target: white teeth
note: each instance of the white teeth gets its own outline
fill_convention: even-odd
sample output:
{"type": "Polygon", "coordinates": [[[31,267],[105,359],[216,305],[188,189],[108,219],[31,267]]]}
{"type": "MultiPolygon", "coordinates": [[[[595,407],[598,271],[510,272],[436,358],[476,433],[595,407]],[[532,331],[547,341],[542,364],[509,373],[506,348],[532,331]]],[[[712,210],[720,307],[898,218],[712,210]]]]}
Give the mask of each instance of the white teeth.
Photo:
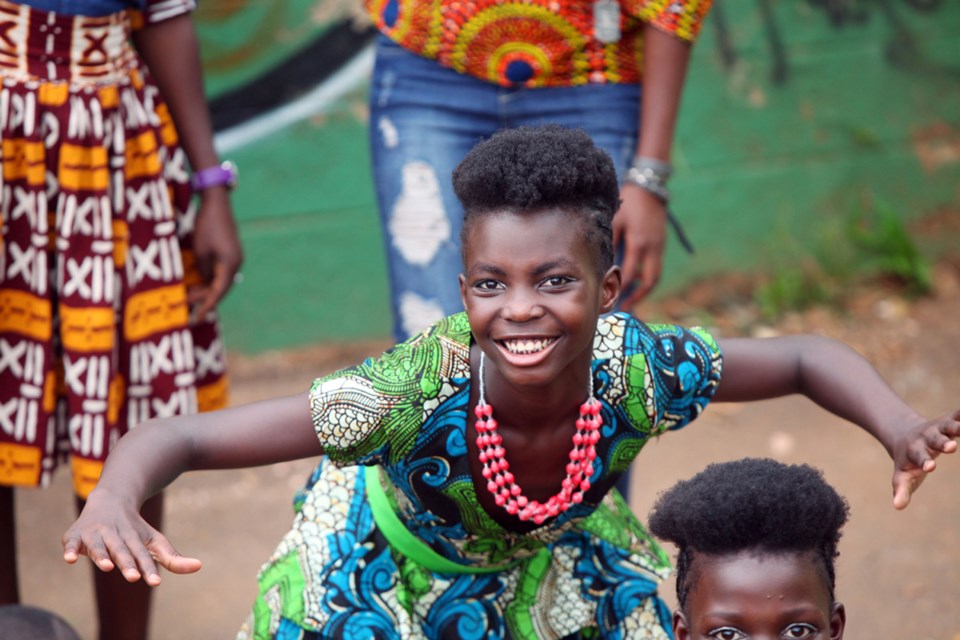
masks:
{"type": "Polygon", "coordinates": [[[503,341],[504,346],[512,353],[519,354],[527,354],[541,351],[554,342],[555,339],[549,339],[519,340],[507,340],[503,341]]]}

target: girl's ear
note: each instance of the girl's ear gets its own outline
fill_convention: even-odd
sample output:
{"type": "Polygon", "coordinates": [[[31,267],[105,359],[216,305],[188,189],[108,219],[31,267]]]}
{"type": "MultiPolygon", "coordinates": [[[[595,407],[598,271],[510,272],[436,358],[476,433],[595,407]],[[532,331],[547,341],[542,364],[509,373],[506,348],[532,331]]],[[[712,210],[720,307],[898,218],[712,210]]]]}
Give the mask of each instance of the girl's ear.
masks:
{"type": "Polygon", "coordinates": [[[467,298],[466,294],[467,290],[467,283],[465,275],[461,272],[458,276],[459,287],[462,303],[465,310],[467,307],[467,298]]]}
{"type": "Polygon", "coordinates": [[[673,631],[676,640],[689,640],[690,636],[690,632],[684,614],[678,610],[673,613],[673,631]]]}
{"type": "Polygon", "coordinates": [[[845,620],[846,618],[844,605],[840,602],[836,602],[831,613],[830,624],[830,640],[842,640],[845,626],[845,620]]]}
{"type": "Polygon", "coordinates": [[[622,284],[622,274],[620,266],[614,265],[605,273],[600,283],[601,309],[601,313],[606,313],[612,310],[615,306],[621,292],[622,284]]]}

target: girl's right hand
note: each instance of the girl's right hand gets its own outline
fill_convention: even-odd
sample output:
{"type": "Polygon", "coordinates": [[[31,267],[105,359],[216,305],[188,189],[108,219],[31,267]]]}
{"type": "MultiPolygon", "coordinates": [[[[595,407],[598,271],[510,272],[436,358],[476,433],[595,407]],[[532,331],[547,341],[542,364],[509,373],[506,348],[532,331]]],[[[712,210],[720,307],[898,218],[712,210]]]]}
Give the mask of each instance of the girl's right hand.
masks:
{"type": "Polygon", "coordinates": [[[129,583],[143,579],[149,586],[157,586],[161,581],[157,564],[174,573],[181,574],[194,573],[202,567],[199,559],[181,556],[163,534],[148,524],[130,504],[124,502],[103,489],[95,489],[88,498],[86,505],[77,520],[63,535],[64,560],[71,564],[76,563],[80,555],[88,555],[99,569],[106,572],[118,568],[129,583]]]}

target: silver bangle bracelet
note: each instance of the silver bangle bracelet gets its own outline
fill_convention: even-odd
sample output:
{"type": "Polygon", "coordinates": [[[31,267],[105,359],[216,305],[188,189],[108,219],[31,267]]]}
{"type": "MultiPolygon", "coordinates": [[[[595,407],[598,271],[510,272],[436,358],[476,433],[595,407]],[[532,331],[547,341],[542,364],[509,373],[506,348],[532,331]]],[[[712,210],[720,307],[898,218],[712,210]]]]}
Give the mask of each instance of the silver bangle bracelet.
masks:
{"type": "Polygon", "coordinates": [[[670,200],[670,193],[666,186],[666,179],[663,177],[648,169],[632,166],[628,171],[626,177],[626,181],[646,190],[665,203],[670,200]]]}
{"type": "Polygon", "coordinates": [[[661,177],[664,182],[673,174],[673,166],[669,163],[655,158],[643,156],[635,156],[632,166],[642,170],[648,169],[653,173],[661,177]]]}

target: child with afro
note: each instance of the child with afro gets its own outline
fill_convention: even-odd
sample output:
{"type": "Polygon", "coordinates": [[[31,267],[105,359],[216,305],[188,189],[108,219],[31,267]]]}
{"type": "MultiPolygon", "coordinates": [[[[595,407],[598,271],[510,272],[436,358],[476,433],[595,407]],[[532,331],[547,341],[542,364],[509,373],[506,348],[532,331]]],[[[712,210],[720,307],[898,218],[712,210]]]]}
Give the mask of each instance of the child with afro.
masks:
{"type": "Polygon", "coordinates": [[[677,546],[676,589],[679,609],[672,615],[675,639],[708,638],[719,640],[743,640],[750,638],[842,639],[845,623],[845,609],[835,598],[835,561],[840,534],[849,512],[847,502],[824,480],[820,472],[807,465],[788,465],[769,459],[751,458],[711,465],[691,479],[679,482],[659,497],[650,515],[649,528],[654,535],[677,546]]]}

